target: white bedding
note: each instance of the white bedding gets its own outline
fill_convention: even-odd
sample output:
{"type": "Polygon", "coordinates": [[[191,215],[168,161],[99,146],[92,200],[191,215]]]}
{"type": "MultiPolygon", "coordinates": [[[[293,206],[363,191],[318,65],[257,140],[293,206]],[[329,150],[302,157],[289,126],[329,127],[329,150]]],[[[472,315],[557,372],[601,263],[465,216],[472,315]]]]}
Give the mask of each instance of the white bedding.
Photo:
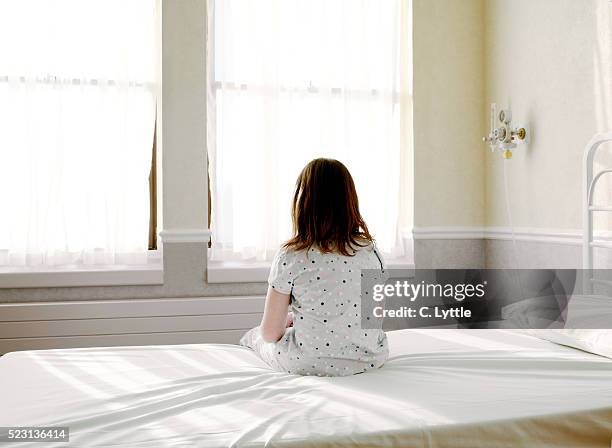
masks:
{"type": "Polygon", "coordinates": [[[70,426],[71,446],[115,446],[138,447],[185,446],[217,447],[234,446],[423,446],[499,447],[508,446],[609,446],[612,435],[612,360],[511,331],[499,330],[404,330],[389,333],[390,359],[382,369],[357,376],[340,378],[302,377],[270,371],[252,352],[240,346],[204,344],[196,345],[101,348],[15,352],[0,357],[0,426],[70,426]]]}

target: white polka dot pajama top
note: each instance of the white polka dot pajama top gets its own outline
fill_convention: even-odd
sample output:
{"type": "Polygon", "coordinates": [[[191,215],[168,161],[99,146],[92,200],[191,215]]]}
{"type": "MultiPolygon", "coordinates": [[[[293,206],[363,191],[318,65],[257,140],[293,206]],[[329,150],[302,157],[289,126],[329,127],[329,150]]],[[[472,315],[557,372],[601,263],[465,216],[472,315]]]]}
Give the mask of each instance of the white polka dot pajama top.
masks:
{"type": "Polygon", "coordinates": [[[363,248],[356,248],[352,257],[333,253],[325,254],[316,249],[306,251],[280,250],[274,259],[268,282],[270,286],[281,293],[291,295],[290,309],[294,314],[294,326],[286,329],[284,336],[276,343],[267,343],[261,338],[258,327],[251,330],[241,339],[241,344],[249,347],[256,351],[266,363],[276,370],[303,375],[338,376],[352,375],[380,367],[388,358],[388,347],[385,333],[379,329],[361,329],[361,269],[383,270],[383,262],[377,250],[371,245],[363,248]]]}

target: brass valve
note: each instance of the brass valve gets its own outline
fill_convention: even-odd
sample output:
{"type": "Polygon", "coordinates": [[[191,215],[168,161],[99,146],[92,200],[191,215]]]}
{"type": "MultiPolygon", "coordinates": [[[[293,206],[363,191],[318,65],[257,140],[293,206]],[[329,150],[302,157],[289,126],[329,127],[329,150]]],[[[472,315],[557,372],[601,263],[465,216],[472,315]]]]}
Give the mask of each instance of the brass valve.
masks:
{"type": "Polygon", "coordinates": [[[491,104],[491,111],[490,130],[488,135],[483,138],[483,141],[490,147],[492,151],[498,150],[502,151],[502,154],[505,159],[512,159],[512,151],[516,148],[519,143],[526,145],[529,134],[527,126],[512,126],[512,112],[508,109],[504,109],[497,113],[497,108],[495,104],[491,104]]]}

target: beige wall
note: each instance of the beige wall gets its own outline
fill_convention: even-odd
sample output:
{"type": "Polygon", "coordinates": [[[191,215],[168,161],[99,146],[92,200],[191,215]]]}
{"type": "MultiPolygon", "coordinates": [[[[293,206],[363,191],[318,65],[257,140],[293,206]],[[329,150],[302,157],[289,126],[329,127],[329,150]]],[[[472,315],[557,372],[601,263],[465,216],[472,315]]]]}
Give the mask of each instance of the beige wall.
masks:
{"type": "MultiPolygon", "coordinates": [[[[521,147],[507,165],[513,223],[515,227],[564,230],[581,228],[581,203],[582,155],[585,144],[595,133],[612,129],[612,4],[607,0],[414,0],[414,222],[416,227],[509,226],[504,201],[503,162],[499,154],[491,155],[480,140],[488,128],[488,104],[495,102],[501,107],[511,106],[516,121],[530,123],[533,140],[528,147],[521,147]]],[[[612,201],[612,182],[608,181],[598,196],[601,202],[612,201]]],[[[612,166],[612,151],[608,150],[596,160],[599,167],[612,166]]],[[[600,217],[597,221],[600,228],[612,229],[611,217],[600,217]]]]}
{"type": "Polygon", "coordinates": [[[482,226],[484,222],[484,148],[480,140],[486,128],[483,123],[484,95],[484,0],[413,0],[414,28],[414,193],[414,227],[439,226],[482,226]]]}
{"type": "MultiPolygon", "coordinates": [[[[485,9],[486,75],[486,103],[495,102],[500,106],[511,106],[515,120],[529,122],[533,130],[533,139],[528,148],[519,148],[507,166],[513,224],[517,227],[531,227],[545,229],[581,229],[581,203],[582,155],[585,144],[595,133],[612,129],[612,3],[606,0],[487,0],[485,9]]],[[[492,226],[505,226],[509,223],[504,209],[503,161],[498,153],[486,155],[486,224],[492,226]]],[[[609,153],[598,160],[612,166],[612,158],[609,153]]],[[[612,183],[607,183],[608,195],[612,183]]]]}

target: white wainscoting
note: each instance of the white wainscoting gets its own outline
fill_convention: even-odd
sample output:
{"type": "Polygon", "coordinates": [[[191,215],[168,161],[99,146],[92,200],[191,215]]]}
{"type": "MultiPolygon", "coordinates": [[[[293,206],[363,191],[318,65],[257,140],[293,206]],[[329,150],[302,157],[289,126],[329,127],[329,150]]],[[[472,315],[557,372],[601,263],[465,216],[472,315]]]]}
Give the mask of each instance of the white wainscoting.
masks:
{"type": "Polygon", "coordinates": [[[37,302],[0,304],[0,355],[10,351],[81,347],[131,345],[157,345],[195,343],[237,343],[246,330],[259,324],[263,309],[264,297],[254,296],[250,297],[218,297],[88,301],[68,302],[37,302]]]}
{"type": "MultiPolygon", "coordinates": [[[[515,228],[514,231],[510,228],[506,227],[422,227],[413,229],[414,240],[446,240],[469,239],[505,240],[528,241],[544,243],[559,244],[582,245],[582,230],[526,228],[515,228]]],[[[596,232],[596,238],[603,241],[612,240],[612,232],[596,232]]]]}

